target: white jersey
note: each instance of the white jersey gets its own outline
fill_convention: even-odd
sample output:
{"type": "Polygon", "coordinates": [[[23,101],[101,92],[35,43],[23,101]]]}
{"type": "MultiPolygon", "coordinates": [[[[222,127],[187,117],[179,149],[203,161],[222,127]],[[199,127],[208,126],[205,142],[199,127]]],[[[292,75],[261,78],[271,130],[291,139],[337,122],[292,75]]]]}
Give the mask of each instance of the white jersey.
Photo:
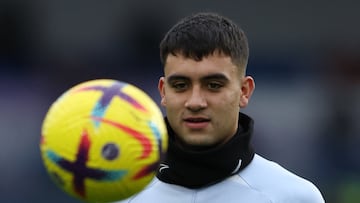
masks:
{"type": "Polygon", "coordinates": [[[254,158],[248,166],[236,174],[231,176],[216,184],[196,189],[191,189],[177,185],[165,183],[156,178],[142,191],[128,199],[116,203],[323,203],[325,202],[319,190],[310,182],[290,172],[274,162],[265,159],[259,155],[255,154],[254,158]]]}

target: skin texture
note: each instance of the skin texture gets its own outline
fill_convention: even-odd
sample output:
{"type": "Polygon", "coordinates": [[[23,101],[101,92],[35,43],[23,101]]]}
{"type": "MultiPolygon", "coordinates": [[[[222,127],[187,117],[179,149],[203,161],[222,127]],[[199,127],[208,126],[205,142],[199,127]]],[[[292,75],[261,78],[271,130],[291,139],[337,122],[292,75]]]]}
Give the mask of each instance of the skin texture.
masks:
{"type": "Polygon", "coordinates": [[[169,54],[165,62],[164,73],[164,77],[161,77],[158,84],[158,88],[161,96],[161,105],[165,107],[169,123],[177,135],[178,142],[182,147],[190,149],[205,149],[223,144],[233,136],[237,129],[240,109],[246,107],[253,91],[255,86],[253,78],[249,76],[244,76],[236,65],[232,62],[231,58],[215,51],[213,54],[206,57],[199,61],[194,60],[190,58],[186,58],[180,54],[176,55],[169,54]]]}

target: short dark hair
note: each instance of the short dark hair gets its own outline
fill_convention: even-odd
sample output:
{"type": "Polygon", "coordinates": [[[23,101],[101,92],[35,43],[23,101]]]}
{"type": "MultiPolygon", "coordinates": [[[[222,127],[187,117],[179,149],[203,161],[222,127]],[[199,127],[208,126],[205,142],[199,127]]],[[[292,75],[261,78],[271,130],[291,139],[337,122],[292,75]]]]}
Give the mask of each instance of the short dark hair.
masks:
{"type": "Polygon", "coordinates": [[[202,60],[202,58],[210,55],[217,51],[220,53],[230,57],[235,65],[239,67],[241,73],[245,73],[249,55],[248,40],[243,30],[239,26],[229,19],[216,13],[196,13],[198,14],[191,15],[182,19],[167,32],[160,44],[160,57],[162,64],[165,64],[168,55],[170,54],[175,55],[180,54],[187,58],[190,58],[198,61],[202,60]]]}

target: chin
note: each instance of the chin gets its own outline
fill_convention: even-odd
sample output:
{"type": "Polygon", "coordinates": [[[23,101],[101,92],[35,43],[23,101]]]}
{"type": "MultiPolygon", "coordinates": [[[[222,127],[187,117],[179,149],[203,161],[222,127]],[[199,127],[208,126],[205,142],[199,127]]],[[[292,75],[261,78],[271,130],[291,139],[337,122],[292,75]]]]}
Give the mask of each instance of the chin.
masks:
{"type": "Polygon", "coordinates": [[[219,143],[217,143],[211,142],[207,140],[203,140],[195,139],[197,140],[191,139],[193,140],[188,140],[181,143],[180,144],[183,148],[188,150],[195,151],[203,151],[211,149],[221,144],[219,143]]]}

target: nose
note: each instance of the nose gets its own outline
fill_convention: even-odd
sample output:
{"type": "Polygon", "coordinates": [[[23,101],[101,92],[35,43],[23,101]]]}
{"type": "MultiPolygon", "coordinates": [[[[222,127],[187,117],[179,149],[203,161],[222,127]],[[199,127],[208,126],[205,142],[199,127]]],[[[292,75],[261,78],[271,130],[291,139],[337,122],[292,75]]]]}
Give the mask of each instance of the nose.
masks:
{"type": "Polygon", "coordinates": [[[202,93],[201,88],[195,87],[193,87],[191,92],[190,93],[189,97],[185,103],[185,107],[191,111],[196,112],[201,110],[207,107],[207,102],[203,92],[202,93]]]}

